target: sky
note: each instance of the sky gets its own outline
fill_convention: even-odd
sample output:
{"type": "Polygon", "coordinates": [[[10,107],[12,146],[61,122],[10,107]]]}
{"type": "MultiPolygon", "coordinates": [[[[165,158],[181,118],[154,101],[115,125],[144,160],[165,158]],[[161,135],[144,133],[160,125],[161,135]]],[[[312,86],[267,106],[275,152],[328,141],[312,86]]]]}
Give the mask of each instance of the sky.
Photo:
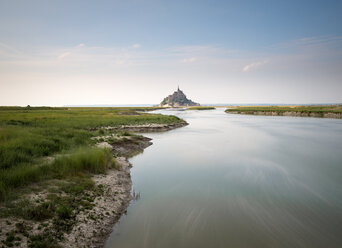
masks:
{"type": "Polygon", "coordinates": [[[33,106],[93,105],[102,104],[156,104],[180,87],[190,99],[203,104],[225,103],[230,104],[267,103],[278,104],[342,103],[342,1],[318,0],[228,0],[224,1],[182,0],[165,1],[157,0],[94,1],[84,0],[65,1],[61,0],[0,0],[0,105],[33,106]]]}

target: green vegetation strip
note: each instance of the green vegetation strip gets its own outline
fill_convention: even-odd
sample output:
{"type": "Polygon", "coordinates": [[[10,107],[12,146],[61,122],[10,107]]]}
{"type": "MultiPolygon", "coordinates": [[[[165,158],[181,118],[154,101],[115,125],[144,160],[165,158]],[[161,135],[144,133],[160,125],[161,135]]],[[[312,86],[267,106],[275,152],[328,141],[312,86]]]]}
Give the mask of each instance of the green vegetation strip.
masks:
{"type": "Polygon", "coordinates": [[[328,113],[342,113],[342,105],[316,105],[314,106],[258,106],[238,107],[234,107],[224,110],[228,113],[231,112],[235,112],[248,114],[252,114],[255,112],[276,112],[280,113],[289,112],[313,113],[321,114],[328,113]]]}
{"type": "Polygon", "coordinates": [[[75,108],[71,108],[67,110],[39,110],[23,108],[19,110],[1,110],[0,106],[0,127],[7,125],[18,126],[22,127],[63,128],[85,129],[96,128],[106,126],[134,125],[154,123],[161,124],[166,124],[178,122],[183,121],[176,116],[167,116],[159,114],[154,114],[139,112],[141,111],[153,110],[157,108],[75,108]]]}
{"type": "Polygon", "coordinates": [[[216,108],[214,107],[206,107],[202,106],[204,107],[198,106],[200,107],[190,107],[186,109],[191,110],[213,110],[216,108]]]}

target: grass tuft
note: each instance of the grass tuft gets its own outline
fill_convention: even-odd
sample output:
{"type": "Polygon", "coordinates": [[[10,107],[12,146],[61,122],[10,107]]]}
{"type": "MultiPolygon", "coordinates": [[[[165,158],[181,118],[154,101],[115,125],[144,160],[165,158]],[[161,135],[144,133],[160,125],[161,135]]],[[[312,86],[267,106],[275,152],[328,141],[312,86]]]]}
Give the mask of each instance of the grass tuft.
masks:
{"type": "Polygon", "coordinates": [[[44,179],[59,178],[59,179],[68,177],[77,176],[81,173],[93,173],[95,174],[104,173],[107,168],[113,166],[115,162],[110,150],[97,148],[83,148],[75,151],[73,153],[60,156],[55,159],[50,163],[46,162],[40,165],[33,165],[27,164],[0,171],[0,200],[5,200],[10,191],[16,188],[30,184],[44,179]]]}

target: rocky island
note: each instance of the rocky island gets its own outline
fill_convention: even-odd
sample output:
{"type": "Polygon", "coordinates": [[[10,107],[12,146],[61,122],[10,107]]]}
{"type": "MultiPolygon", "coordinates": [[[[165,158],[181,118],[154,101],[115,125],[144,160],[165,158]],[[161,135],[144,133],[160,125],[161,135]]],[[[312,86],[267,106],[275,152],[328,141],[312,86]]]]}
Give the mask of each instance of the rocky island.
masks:
{"type": "Polygon", "coordinates": [[[177,90],[171,95],[170,95],[163,99],[163,101],[157,106],[160,107],[181,107],[196,106],[200,106],[200,104],[195,102],[194,102],[186,97],[182,90],[179,89],[179,86],[177,90]]]}

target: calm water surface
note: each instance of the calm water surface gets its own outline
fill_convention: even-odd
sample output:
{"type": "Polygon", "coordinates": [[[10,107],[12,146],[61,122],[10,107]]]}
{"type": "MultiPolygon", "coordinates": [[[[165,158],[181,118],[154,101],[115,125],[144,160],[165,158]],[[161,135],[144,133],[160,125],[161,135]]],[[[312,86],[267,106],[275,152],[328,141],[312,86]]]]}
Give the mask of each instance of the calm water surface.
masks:
{"type": "Polygon", "coordinates": [[[114,228],[106,244],[106,248],[169,247],[304,247],[342,247],[342,120],[310,118],[253,116],[225,114],[222,109],[211,111],[160,111],[163,113],[174,114],[186,120],[191,125],[165,133],[149,134],[145,135],[152,138],[154,144],[133,159],[132,178],[135,192],[141,192],[141,198],[130,205],[126,214],[114,228]]]}

